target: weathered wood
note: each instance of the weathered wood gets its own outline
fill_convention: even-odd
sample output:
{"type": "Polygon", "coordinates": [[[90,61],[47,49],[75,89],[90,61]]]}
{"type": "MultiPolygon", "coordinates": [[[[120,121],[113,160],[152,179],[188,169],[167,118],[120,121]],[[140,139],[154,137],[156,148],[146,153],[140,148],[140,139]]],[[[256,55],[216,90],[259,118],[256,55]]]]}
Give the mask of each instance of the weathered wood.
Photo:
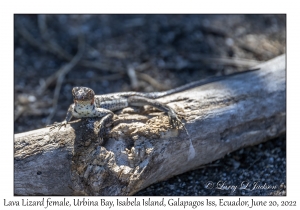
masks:
{"type": "Polygon", "coordinates": [[[198,87],[160,99],[161,101],[166,102],[178,112],[182,114],[189,136],[186,133],[184,129],[170,129],[167,116],[147,107],[144,111],[127,108],[117,114],[114,119],[114,124],[109,127],[111,129],[103,145],[101,147],[102,140],[98,136],[96,126],[98,121],[94,119],[80,120],[58,131],[49,132],[48,128],[41,129],[15,135],[15,159],[14,182],[16,195],[131,195],[151,184],[198,167],[222,157],[226,154],[246,146],[257,144],[276,137],[286,131],[286,101],[285,54],[259,66],[261,70],[244,74],[233,76],[225,80],[198,87]]]}

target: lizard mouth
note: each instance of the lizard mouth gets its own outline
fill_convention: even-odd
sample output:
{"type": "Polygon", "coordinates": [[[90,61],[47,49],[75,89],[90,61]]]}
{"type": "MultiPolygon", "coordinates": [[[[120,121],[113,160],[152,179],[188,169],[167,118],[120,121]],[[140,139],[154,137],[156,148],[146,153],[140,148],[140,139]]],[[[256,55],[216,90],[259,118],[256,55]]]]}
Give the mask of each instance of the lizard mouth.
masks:
{"type": "Polygon", "coordinates": [[[88,105],[93,105],[94,101],[94,99],[90,100],[74,100],[75,105],[87,106],[88,105]]]}
{"type": "Polygon", "coordinates": [[[91,99],[85,99],[75,98],[74,100],[73,98],[74,102],[79,102],[77,103],[83,102],[87,102],[93,100],[91,99]]]}

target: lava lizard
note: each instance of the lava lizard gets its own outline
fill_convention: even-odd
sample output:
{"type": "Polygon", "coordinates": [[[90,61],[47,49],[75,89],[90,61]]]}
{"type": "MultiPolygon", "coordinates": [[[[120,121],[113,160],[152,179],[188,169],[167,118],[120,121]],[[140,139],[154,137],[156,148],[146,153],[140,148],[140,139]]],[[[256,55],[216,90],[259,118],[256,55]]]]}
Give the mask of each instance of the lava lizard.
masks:
{"type": "Polygon", "coordinates": [[[184,126],[174,110],[166,104],[160,102],[154,99],[159,98],[189,89],[194,87],[199,86],[218,81],[231,76],[252,71],[259,70],[259,68],[245,71],[239,72],[224,76],[211,77],[184,85],[167,91],[159,92],[141,93],[143,92],[122,92],[109,94],[99,95],[95,95],[94,91],[87,87],[73,87],[72,92],[74,103],[70,105],[65,119],[63,122],[54,124],[51,129],[64,126],[70,121],[72,117],[80,118],[91,117],[101,117],[100,125],[100,135],[104,133],[105,127],[106,124],[112,121],[112,118],[114,114],[113,111],[119,110],[129,106],[140,106],[149,105],[154,107],[168,114],[171,126],[174,128],[178,128],[181,124],[184,128],[184,126]]]}

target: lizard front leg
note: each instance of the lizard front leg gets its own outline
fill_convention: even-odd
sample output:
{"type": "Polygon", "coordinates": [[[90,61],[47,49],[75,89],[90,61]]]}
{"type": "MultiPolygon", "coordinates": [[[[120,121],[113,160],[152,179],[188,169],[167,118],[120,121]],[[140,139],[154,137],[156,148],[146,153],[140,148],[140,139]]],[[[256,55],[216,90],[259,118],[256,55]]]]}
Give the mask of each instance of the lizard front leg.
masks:
{"type": "MultiPolygon", "coordinates": [[[[73,103],[69,108],[65,119],[63,122],[54,124],[50,129],[52,130],[57,127],[59,128],[58,131],[62,126],[66,126],[72,118],[73,117],[78,118],[97,117],[104,117],[103,123],[108,123],[110,118],[112,118],[113,114],[113,112],[107,109],[101,108],[97,108],[93,107],[93,109],[87,109],[84,107],[76,107],[73,103]]],[[[100,125],[101,127],[103,126],[101,125],[100,125]]],[[[102,131],[104,130],[102,129],[101,129],[102,131]]]]}
{"type": "Polygon", "coordinates": [[[54,124],[50,127],[50,131],[51,131],[56,128],[58,127],[58,132],[62,126],[66,126],[70,120],[71,120],[73,116],[74,104],[71,104],[68,109],[65,120],[64,121],[60,123],[56,123],[54,124]]]}
{"type": "Polygon", "coordinates": [[[106,125],[110,123],[111,121],[112,123],[113,113],[110,113],[108,114],[101,119],[99,123],[99,136],[102,137],[106,134],[105,133],[106,125]]]}
{"type": "Polygon", "coordinates": [[[183,124],[178,117],[176,113],[172,108],[167,105],[153,99],[149,99],[144,97],[136,96],[130,96],[132,97],[128,97],[128,105],[135,106],[140,106],[149,105],[154,107],[168,114],[171,126],[174,128],[178,128],[180,125],[184,125],[183,124]]]}

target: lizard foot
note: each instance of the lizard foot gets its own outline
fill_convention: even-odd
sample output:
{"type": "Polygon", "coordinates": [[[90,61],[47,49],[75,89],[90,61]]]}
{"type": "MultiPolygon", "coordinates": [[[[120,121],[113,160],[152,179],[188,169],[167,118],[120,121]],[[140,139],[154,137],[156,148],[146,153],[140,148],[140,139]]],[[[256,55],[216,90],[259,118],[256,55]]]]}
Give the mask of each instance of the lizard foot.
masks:
{"type": "Polygon", "coordinates": [[[173,129],[174,128],[179,128],[181,124],[183,126],[184,126],[180,119],[178,117],[174,110],[170,109],[170,111],[168,113],[170,123],[173,129]]]}
{"type": "Polygon", "coordinates": [[[106,127],[104,125],[100,123],[98,129],[99,127],[99,134],[98,135],[102,137],[105,136],[106,132],[106,127]]]}
{"type": "Polygon", "coordinates": [[[106,135],[106,129],[107,125],[109,125],[112,121],[113,114],[109,114],[105,116],[100,120],[98,127],[99,131],[99,136],[102,137],[106,135]]]}
{"type": "Polygon", "coordinates": [[[56,128],[58,128],[58,132],[62,126],[66,126],[67,125],[67,121],[64,120],[63,122],[59,123],[55,123],[51,125],[46,126],[49,127],[50,127],[50,132],[54,130],[56,128]]]}

